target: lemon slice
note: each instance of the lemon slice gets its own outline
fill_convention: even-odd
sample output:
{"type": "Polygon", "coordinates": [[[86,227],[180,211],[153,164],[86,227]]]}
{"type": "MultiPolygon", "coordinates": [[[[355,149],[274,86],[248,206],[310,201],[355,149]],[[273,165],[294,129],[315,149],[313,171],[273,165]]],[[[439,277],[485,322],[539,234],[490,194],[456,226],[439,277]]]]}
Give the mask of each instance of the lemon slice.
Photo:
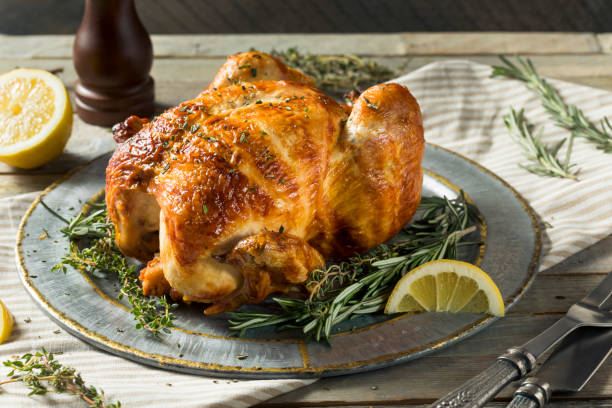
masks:
{"type": "Polygon", "coordinates": [[[9,337],[13,327],[13,318],[12,316],[4,304],[0,300],[0,345],[9,337]]]}
{"type": "Polygon", "coordinates": [[[72,127],[72,109],[66,89],[60,79],[47,71],[31,69],[16,69],[0,76],[0,161],[21,168],[34,168],[48,162],[59,155],[65,146],[70,136],[72,127]]]}
{"type": "Polygon", "coordinates": [[[498,287],[486,273],[474,265],[464,262],[452,260],[436,260],[424,264],[412,270],[399,280],[388,300],[384,312],[388,314],[418,311],[432,311],[458,313],[486,313],[496,316],[503,316],[505,312],[504,302],[498,287]]]}

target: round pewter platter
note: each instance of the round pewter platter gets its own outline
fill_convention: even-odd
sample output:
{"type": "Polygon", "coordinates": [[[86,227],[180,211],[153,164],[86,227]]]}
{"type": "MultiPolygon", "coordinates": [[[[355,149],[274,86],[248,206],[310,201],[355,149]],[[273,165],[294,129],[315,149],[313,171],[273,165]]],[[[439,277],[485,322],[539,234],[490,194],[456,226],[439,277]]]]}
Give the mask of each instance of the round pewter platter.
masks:
{"type": "MultiPolygon", "coordinates": [[[[270,328],[249,331],[245,338],[236,338],[227,328],[226,315],[204,316],[202,304],[181,305],[176,312],[175,327],[158,338],[137,328],[125,300],[117,301],[118,282],[114,276],[88,276],[78,270],[69,268],[66,274],[50,270],[67,252],[68,242],[58,231],[65,225],[41,205],[41,199],[65,218],[73,217],[84,204],[104,188],[105,169],[110,153],[74,171],[43,192],[24,216],[18,235],[16,251],[22,281],[33,299],[50,317],[71,334],[97,347],[125,358],[160,368],[195,374],[240,378],[308,378],[355,373],[390,366],[411,360],[448,346],[478,332],[495,321],[494,317],[472,314],[424,313],[387,316],[381,314],[360,317],[343,323],[330,339],[331,346],[325,343],[307,342],[296,332],[276,332],[270,328]],[[51,238],[40,239],[45,229],[51,238]]],[[[500,287],[507,310],[515,304],[528,288],[535,277],[542,240],[535,215],[525,201],[508,185],[492,173],[463,157],[437,146],[427,144],[423,165],[425,172],[423,194],[456,198],[461,188],[479,210],[483,220],[471,240],[480,240],[483,244],[462,251],[459,258],[480,265],[500,287]]]]}

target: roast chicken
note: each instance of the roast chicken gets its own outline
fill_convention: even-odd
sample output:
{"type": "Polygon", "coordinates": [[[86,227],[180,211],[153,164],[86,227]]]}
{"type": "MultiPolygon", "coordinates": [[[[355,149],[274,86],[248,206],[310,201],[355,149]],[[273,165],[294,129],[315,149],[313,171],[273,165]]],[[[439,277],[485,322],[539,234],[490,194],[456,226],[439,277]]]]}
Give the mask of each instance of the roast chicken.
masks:
{"type": "Polygon", "coordinates": [[[326,261],[337,260],[365,251],[392,238],[412,218],[420,202],[424,143],[420,106],[407,88],[395,83],[376,85],[363,92],[350,106],[338,103],[314,87],[312,78],[285,65],[271,56],[257,51],[230,56],[213,81],[200,95],[165,112],[151,122],[133,116],[113,129],[118,144],[106,170],[106,199],[110,217],[116,229],[116,244],[123,253],[148,263],[140,275],[146,295],[168,294],[188,302],[209,303],[207,315],[235,309],[244,304],[260,302],[271,293],[295,290],[304,284],[312,270],[324,266],[326,261]]]}

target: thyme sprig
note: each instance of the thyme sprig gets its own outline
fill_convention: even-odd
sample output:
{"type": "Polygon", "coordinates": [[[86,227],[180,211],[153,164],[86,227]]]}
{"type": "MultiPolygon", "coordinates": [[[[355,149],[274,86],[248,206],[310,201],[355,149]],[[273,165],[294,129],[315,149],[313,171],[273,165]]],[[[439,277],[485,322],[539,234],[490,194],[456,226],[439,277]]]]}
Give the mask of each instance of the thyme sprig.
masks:
{"type": "Polygon", "coordinates": [[[35,353],[27,353],[15,359],[3,361],[3,365],[12,369],[7,375],[9,379],[0,382],[0,386],[10,383],[22,382],[28,386],[31,390],[28,395],[43,395],[49,392],[66,393],[78,396],[92,407],[101,408],[121,408],[121,402],[106,402],[103,390],[90,385],[86,385],[80,374],[73,368],[61,364],[56,360],[54,355],[43,349],[35,353]]]}
{"type": "Polygon", "coordinates": [[[511,108],[511,112],[504,116],[503,120],[505,125],[508,129],[512,138],[522,147],[526,158],[532,163],[528,164],[519,164],[519,166],[532,173],[538,175],[543,176],[565,178],[577,180],[576,172],[571,169],[577,165],[570,163],[574,134],[572,132],[569,137],[563,139],[554,146],[550,146],[542,142],[541,137],[541,132],[534,135],[531,130],[531,126],[527,123],[522,109],[517,112],[511,108]],[[565,143],[569,139],[568,146],[566,152],[565,158],[562,162],[557,156],[559,151],[565,143]]]}
{"type": "Polygon", "coordinates": [[[382,245],[363,256],[355,256],[346,261],[313,271],[306,285],[310,292],[307,299],[279,298],[273,299],[279,307],[278,311],[270,313],[253,312],[249,310],[230,312],[230,328],[243,337],[249,329],[268,326],[278,326],[278,330],[299,329],[310,338],[318,341],[322,339],[329,340],[333,328],[344,321],[360,315],[371,314],[382,310],[392,289],[401,276],[415,267],[429,261],[439,259],[456,259],[459,245],[472,243],[460,243],[462,238],[476,230],[477,211],[475,207],[467,202],[463,193],[455,200],[437,197],[424,197],[419,208],[420,218],[404,229],[404,236],[399,240],[382,245]]]}
{"type": "Polygon", "coordinates": [[[336,94],[342,94],[353,90],[357,90],[389,80],[396,75],[395,71],[374,61],[365,60],[353,54],[335,55],[302,54],[295,48],[289,48],[285,51],[272,50],[271,54],[290,67],[296,68],[313,77],[318,88],[336,94]]]}
{"type": "Polygon", "coordinates": [[[557,125],[570,131],[577,137],[583,138],[595,144],[597,148],[602,150],[606,153],[612,153],[612,125],[606,117],[600,121],[600,128],[590,121],[580,109],[574,105],[565,103],[558,92],[545,80],[538,74],[531,60],[523,60],[517,56],[518,66],[505,57],[499,56],[505,66],[493,66],[492,77],[506,77],[523,81],[527,87],[538,96],[543,106],[548,112],[557,125]]]}
{"type": "Polygon", "coordinates": [[[68,221],[41,201],[41,205],[68,225],[60,230],[63,235],[67,237],[70,243],[70,250],[52,270],[67,272],[68,266],[82,270],[91,275],[97,276],[115,272],[118,276],[121,286],[118,299],[127,298],[138,329],[145,329],[157,336],[162,332],[169,333],[174,317],[172,310],[176,309],[179,305],[169,303],[165,296],[157,297],[151,297],[145,296],[139,283],[138,274],[134,265],[130,265],[127,258],[120,252],[115,243],[115,228],[108,218],[105,202],[87,204],[94,210],[87,214],[80,213],[68,221]]]}

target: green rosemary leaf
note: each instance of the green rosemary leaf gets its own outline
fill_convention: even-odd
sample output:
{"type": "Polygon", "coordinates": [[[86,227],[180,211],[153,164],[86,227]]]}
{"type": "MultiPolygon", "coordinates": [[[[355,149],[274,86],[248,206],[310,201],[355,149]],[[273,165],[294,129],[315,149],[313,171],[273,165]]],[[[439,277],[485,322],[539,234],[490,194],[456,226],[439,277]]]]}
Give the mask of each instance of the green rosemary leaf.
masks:
{"type": "Polygon", "coordinates": [[[518,66],[503,56],[499,56],[504,66],[493,66],[491,77],[506,77],[522,81],[533,92],[538,96],[542,105],[548,112],[557,125],[572,132],[573,136],[583,138],[595,144],[597,148],[602,150],[606,153],[612,153],[612,126],[605,116],[600,122],[600,128],[590,121],[577,106],[565,103],[559,93],[545,79],[541,78],[531,60],[517,57],[518,66]]]}
{"type": "Polygon", "coordinates": [[[278,51],[274,50],[270,53],[287,65],[296,68],[313,77],[317,86],[321,89],[334,94],[341,94],[353,90],[357,90],[389,80],[396,75],[395,71],[373,61],[365,60],[357,56],[349,54],[341,55],[328,55],[302,54],[295,48],[290,48],[285,51],[278,51]]]}
{"type": "Polygon", "coordinates": [[[453,200],[437,197],[423,197],[420,207],[420,217],[403,230],[406,238],[382,245],[362,256],[355,256],[344,262],[312,271],[306,285],[310,293],[308,299],[273,298],[275,302],[280,308],[277,312],[255,313],[247,309],[229,313],[230,317],[229,323],[231,329],[240,335],[245,335],[247,330],[267,326],[277,326],[278,330],[299,329],[311,339],[328,341],[333,329],[339,324],[356,315],[376,313],[383,309],[387,299],[396,283],[404,274],[415,267],[431,260],[443,258],[456,259],[458,245],[462,238],[475,230],[478,213],[475,207],[467,202],[462,192],[459,198],[453,200]],[[287,323],[284,327],[278,324],[287,323]]]}
{"type": "Polygon", "coordinates": [[[565,142],[565,138],[552,147],[545,144],[541,141],[541,134],[532,134],[530,127],[525,119],[523,110],[517,112],[512,108],[510,113],[504,116],[503,120],[505,125],[508,129],[511,136],[523,149],[525,157],[530,161],[530,164],[519,164],[519,166],[532,173],[538,175],[543,176],[565,178],[577,180],[576,173],[571,171],[575,164],[570,164],[570,160],[573,138],[573,133],[569,137],[569,145],[564,163],[557,156],[559,150],[565,142]]]}

